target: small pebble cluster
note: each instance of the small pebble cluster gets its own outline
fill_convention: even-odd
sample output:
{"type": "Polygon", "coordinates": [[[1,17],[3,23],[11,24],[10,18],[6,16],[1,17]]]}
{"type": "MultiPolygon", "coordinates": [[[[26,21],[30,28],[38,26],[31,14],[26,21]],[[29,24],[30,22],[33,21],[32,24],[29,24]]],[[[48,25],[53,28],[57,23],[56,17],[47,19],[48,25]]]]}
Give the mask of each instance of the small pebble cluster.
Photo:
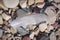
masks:
{"type": "MultiPolygon", "coordinates": [[[[0,40],[60,40],[60,0],[0,0],[0,40]],[[11,25],[13,25],[17,24],[17,22],[21,22],[19,18],[23,17],[28,16],[28,18],[30,21],[29,16],[30,14],[32,17],[32,13],[33,15],[37,14],[40,14],[38,15],[43,14],[45,14],[41,16],[41,17],[39,15],[39,17],[36,15],[37,20],[39,20],[38,18],[40,17],[41,19],[42,20],[43,19],[44,21],[43,17],[44,19],[46,14],[47,18],[48,16],[47,20],[48,19],[47,23],[45,22],[46,21],[42,22],[42,24],[38,24],[34,25],[32,24],[28,25],[26,29],[23,28],[23,29],[19,30],[19,27],[18,30],[17,30],[14,25],[13,28],[11,25]],[[26,32],[24,30],[30,30],[29,31],[29,33],[26,33],[24,36],[24,32],[26,32]],[[13,23],[13,24],[10,23],[14,22],[13,23]],[[23,34],[22,32],[23,31],[23,34]]],[[[32,22],[35,20],[31,20],[32,22]]],[[[22,24],[17,25],[19,26],[22,24]]],[[[24,25],[23,22],[22,25],[24,25]]],[[[28,21],[27,18],[26,20],[28,21]]],[[[40,21],[38,21],[36,21],[38,22],[40,21]]]]}

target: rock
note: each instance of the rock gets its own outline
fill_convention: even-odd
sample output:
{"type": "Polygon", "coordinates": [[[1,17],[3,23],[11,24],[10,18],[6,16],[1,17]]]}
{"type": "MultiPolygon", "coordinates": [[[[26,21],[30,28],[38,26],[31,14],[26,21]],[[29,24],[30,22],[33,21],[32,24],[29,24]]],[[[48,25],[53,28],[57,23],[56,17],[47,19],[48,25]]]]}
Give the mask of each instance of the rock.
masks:
{"type": "Polygon", "coordinates": [[[47,24],[45,23],[43,23],[39,25],[39,29],[42,33],[43,32],[46,30],[47,26],[47,24]]]}
{"type": "Polygon", "coordinates": [[[17,6],[19,2],[19,0],[3,0],[4,5],[9,8],[13,8],[17,6]]]}
{"type": "Polygon", "coordinates": [[[0,24],[3,24],[3,20],[1,14],[0,17],[0,24]]]}
{"type": "Polygon", "coordinates": [[[24,8],[28,7],[27,6],[27,0],[22,0],[19,2],[21,7],[24,8]]]}
{"type": "Polygon", "coordinates": [[[54,32],[52,32],[50,36],[50,40],[56,40],[56,36],[54,32]]]}
{"type": "Polygon", "coordinates": [[[12,17],[8,15],[7,15],[4,13],[2,15],[3,19],[8,20],[12,17]]]}

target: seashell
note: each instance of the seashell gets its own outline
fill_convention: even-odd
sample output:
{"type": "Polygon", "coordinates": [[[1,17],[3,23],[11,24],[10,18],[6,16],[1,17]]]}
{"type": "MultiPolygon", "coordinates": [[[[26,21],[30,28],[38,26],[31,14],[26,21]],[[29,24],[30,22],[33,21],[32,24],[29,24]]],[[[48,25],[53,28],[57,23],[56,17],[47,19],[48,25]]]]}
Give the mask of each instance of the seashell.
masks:
{"type": "Polygon", "coordinates": [[[4,5],[8,8],[14,8],[18,5],[19,1],[20,0],[3,0],[4,5]]]}

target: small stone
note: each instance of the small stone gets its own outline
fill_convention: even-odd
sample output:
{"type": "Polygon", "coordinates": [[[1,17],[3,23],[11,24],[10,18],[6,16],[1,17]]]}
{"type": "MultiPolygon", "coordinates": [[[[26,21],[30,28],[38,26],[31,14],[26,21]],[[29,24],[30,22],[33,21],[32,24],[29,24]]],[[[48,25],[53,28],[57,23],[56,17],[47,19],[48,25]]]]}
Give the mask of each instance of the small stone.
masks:
{"type": "Polygon", "coordinates": [[[40,3],[44,2],[44,0],[35,0],[35,3],[40,3]]]}
{"type": "Polygon", "coordinates": [[[0,14],[2,14],[3,10],[0,10],[0,14]]]}
{"type": "Polygon", "coordinates": [[[15,28],[11,28],[11,30],[10,30],[13,34],[18,32],[17,31],[15,28]]]}
{"type": "Polygon", "coordinates": [[[4,31],[0,29],[0,37],[2,37],[3,32],[4,31]]]}
{"type": "Polygon", "coordinates": [[[60,0],[54,0],[54,2],[59,3],[60,1],[60,0]]]}
{"type": "Polygon", "coordinates": [[[28,5],[30,5],[34,4],[34,0],[28,0],[28,5]]]}
{"type": "Polygon", "coordinates": [[[39,27],[34,33],[34,35],[38,36],[39,31],[40,33],[39,27]]]}
{"type": "Polygon", "coordinates": [[[4,6],[2,2],[0,2],[0,7],[4,9],[4,10],[8,10],[8,8],[4,6]]]}
{"type": "Polygon", "coordinates": [[[51,6],[46,8],[45,12],[48,16],[48,20],[49,24],[54,24],[56,20],[56,14],[57,16],[56,11],[54,6],[51,6]]]}
{"type": "Polygon", "coordinates": [[[3,19],[8,20],[12,17],[8,15],[7,15],[4,13],[2,15],[3,19]]]}
{"type": "Polygon", "coordinates": [[[52,32],[50,36],[50,40],[56,40],[56,36],[54,32],[52,32]]]}
{"type": "Polygon", "coordinates": [[[36,5],[40,8],[43,8],[45,4],[46,3],[40,3],[36,5]]]}
{"type": "Polygon", "coordinates": [[[3,0],[4,5],[9,8],[14,8],[18,5],[19,1],[20,0],[3,0]]]}
{"type": "Polygon", "coordinates": [[[30,39],[33,39],[34,37],[34,33],[33,31],[30,35],[30,39]]]}
{"type": "Polygon", "coordinates": [[[27,6],[27,0],[22,0],[19,2],[21,7],[24,8],[28,7],[27,6]]]}
{"type": "Polygon", "coordinates": [[[3,24],[2,16],[0,14],[0,24],[3,24]]]}
{"type": "Polygon", "coordinates": [[[45,23],[39,25],[39,29],[42,33],[43,32],[46,30],[47,27],[47,24],[45,23]]]}
{"type": "Polygon", "coordinates": [[[60,9],[60,4],[59,5],[58,3],[57,8],[60,9]]]}

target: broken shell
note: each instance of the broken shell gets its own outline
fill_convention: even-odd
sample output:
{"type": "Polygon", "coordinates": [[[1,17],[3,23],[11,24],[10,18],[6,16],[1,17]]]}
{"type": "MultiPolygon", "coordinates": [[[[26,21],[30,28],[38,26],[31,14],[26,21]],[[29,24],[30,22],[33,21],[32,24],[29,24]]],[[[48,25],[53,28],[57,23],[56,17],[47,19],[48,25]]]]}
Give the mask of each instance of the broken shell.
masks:
{"type": "Polygon", "coordinates": [[[9,8],[13,8],[17,6],[19,2],[19,0],[3,0],[4,5],[9,8]]]}
{"type": "Polygon", "coordinates": [[[27,6],[27,0],[22,0],[19,2],[21,7],[24,8],[28,7],[27,6]]]}
{"type": "Polygon", "coordinates": [[[3,20],[1,14],[0,17],[0,24],[3,24],[3,20]]]}
{"type": "Polygon", "coordinates": [[[42,33],[43,32],[47,29],[47,24],[45,23],[43,23],[39,25],[39,29],[42,33]]]}
{"type": "Polygon", "coordinates": [[[3,19],[8,20],[12,17],[10,16],[9,16],[4,13],[2,15],[3,19]]]}

